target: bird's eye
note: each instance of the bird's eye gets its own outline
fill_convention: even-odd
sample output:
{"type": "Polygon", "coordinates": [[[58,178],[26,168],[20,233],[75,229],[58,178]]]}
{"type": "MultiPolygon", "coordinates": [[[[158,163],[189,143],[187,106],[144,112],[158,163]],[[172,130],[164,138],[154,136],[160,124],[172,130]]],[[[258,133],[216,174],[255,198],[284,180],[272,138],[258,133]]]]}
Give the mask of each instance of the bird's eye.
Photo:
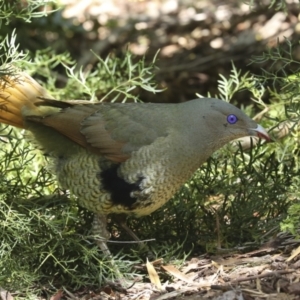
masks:
{"type": "Polygon", "coordinates": [[[238,120],[237,116],[233,114],[231,114],[227,116],[227,120],[229,124],[235,124],[238,120]]]}

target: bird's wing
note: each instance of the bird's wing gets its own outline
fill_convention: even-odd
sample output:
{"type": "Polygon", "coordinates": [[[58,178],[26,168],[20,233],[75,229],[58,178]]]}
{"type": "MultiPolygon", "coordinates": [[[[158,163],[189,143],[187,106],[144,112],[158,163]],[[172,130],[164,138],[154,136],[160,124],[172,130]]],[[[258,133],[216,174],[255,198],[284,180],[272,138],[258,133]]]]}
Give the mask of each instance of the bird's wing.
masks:
{"type": "Polygon", "coordinates": [[[167,136],[166,120],[159,115],[159,111],[155,105],[131,104],[85,104],[81,105],[72,105],[63,109],[59,112],[42,118],[28,117],[30,121],[41,123],[54,129],[78,144],[88,149],[94,153],[101,155],[112,161],[117,163],[125,161],[130,157],[132,152],[152,143],[159,137],[167,136]]]}

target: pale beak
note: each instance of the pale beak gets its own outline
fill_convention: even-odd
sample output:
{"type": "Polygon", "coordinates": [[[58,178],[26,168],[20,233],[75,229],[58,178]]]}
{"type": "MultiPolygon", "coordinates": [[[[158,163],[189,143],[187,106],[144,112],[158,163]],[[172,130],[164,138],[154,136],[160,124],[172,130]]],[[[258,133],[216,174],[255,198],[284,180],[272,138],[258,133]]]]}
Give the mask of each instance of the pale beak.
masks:
{"type": "Polygon", "coordinates": [[[267,132],[262,126],[258,124],[257,127],[258,128],[252,129],[254,128],[250,129],[255,132],[257,137],[260,137],[258,138],[263,139],[267,141],[267,142],[271,142],[272,140],[267,132]]]}

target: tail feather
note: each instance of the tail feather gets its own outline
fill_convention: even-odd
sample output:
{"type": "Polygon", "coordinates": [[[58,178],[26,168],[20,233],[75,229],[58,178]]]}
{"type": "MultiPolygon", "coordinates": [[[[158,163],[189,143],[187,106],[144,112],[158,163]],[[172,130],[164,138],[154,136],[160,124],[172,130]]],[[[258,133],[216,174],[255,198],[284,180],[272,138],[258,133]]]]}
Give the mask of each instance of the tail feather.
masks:
{"type": "Polygon", "coordinates": [[[6,124],[21,128],[26,128],[25,117],[31,115],[42,115],[42,110],[35,104],[40,101],[39,97],[48,98],[52,98],[43,87],[38,84],[35,80],[28,75],[24,73],[19,73],[18,75],[12,76],[7,75],[0,77],[0,123],[6,124]]]}

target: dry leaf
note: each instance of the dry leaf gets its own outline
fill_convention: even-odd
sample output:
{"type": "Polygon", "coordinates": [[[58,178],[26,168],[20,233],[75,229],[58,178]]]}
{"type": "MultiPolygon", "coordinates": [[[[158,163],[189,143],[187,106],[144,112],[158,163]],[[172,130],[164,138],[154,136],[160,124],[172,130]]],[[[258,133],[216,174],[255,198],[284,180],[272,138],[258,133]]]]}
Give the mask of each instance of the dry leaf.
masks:
{"type": "Polygon", "coordinates": [[[12,295],[11,296],[10,292],[7,291],[1,288],[0,289],[0,299],[3,300],[12,300],[14,299],[12,295]]]}
{"type": "Polygon", "coordinates": [[[148,258],[147,261],[146,265],[149,276],[151,283],[155,285],[159,290],[163,290],[162,287],[159,277],[155,269],[152,264],[148,261],[148,258]]]}
{"type": "Polygon", "coordinates": [[[60,289],[57,293],[52,296],[51,296],[50,300],[60,300],[61,299],[63,295],[63,291],[61,290],[60,289]]]}
{"type": "Polygon", "coordinates": [[[233,291],[228,291],[219,296],[213,299],[218,300],[244,300],[243,294],[239,291],[237,291],[231,290],[233,291]]]}
{"type": "Polygon", "coordinates": [[[293,251],[292,252],[291,256],[285,261],[289,262],[290,261],[298,255],[300,254],[300,245],[298,248],[293,251]]]}
{"type": "Polygon", "coordinates": [[[186,282],[190,283],[194,282],[189,279],[191,278],[189,278],[183,273],[178,270],[178,269],[171,265],[166,265],[168,266],[162,266],[162,268],[175,277],[186,282]]]}
{"type": "Polygon", "coordinates": [[[165,294],[160,296],[157,298],[155,299],[158,300],[163,300],[174,299],[174,297],[176,297],[184,293],[184,291],[173,291],[169,293],[167,293],[165,294]]]}

